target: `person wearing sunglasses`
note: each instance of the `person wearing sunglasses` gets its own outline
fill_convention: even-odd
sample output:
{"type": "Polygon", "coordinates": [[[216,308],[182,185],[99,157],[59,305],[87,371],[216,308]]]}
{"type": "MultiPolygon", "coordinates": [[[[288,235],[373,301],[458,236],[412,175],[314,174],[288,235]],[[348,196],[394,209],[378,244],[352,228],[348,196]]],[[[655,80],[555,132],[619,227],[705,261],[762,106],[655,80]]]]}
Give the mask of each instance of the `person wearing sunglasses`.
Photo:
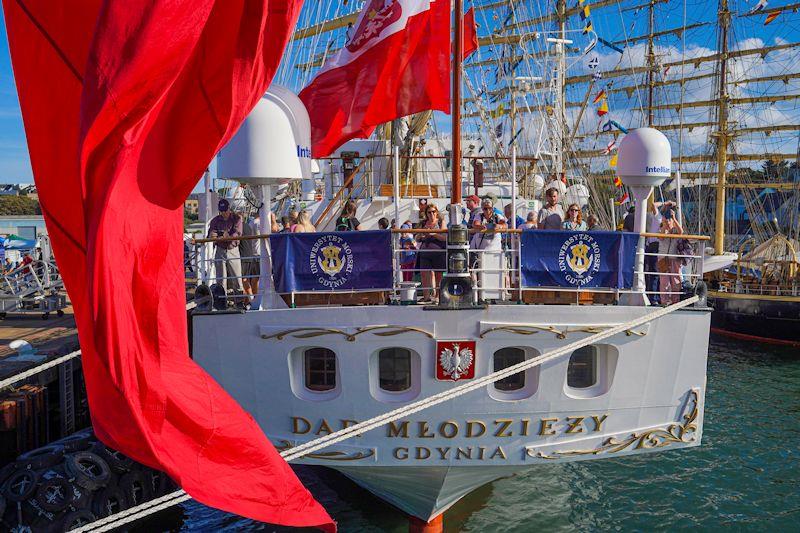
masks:
{"type": "Polygon", "coordinates": [[[580,208],[577,204],[571,204],[568,208],[566,220],[563,223],[563,229],[575,231],[583,231],[587,230],[587,226],[586,222],[582,220],[582,212],[580,208]]]}
{"type": "MultiPolygon", "coordinates": [[[[446,233],[419,233],[416,238],[419,243],[419,251],[417,261],[423,288],[423,301],[430,301],[436,304],[437,296],[437,290],[440,284],[443,273],[446,268],[446,233]]],[[[426,219],[422,224],[422,229],[435,230],[444,228],[444,222],[436,205],[429,202],[425,212],[426,219]]]]}

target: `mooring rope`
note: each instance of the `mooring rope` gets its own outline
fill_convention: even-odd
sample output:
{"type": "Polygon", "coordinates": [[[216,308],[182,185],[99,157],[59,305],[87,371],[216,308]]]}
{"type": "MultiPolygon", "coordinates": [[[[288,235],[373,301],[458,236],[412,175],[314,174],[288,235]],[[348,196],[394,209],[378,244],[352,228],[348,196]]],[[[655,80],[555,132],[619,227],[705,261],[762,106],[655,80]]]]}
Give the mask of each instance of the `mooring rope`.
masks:
{"type": "Polygon", "coordinates": [[[81,350],[78,350],[62,356],[22,372],[4,380],[0,381],[0,391],[10,386],[51,368],[59,365],[71,359],[79,357],[81,354],[81,350]]]}
{"type": "MultiPolygon", "coordinates": [[[[439,404],[495,382],[506,377],[537,366],[586,346],[642,325],[695,303],[700,299],[697,295],[630,321],[548,352],[539,357],[523,362],[455,387],[451,389],[386,413],[284,451],[279,454],[288,462],[381,426],[422,410],[439,404]]],[[[100,533],[114,529],[191,499],[182,489],[161,497],[93,522],[71,531],[78,533],[93,532],[100,533]]]]}

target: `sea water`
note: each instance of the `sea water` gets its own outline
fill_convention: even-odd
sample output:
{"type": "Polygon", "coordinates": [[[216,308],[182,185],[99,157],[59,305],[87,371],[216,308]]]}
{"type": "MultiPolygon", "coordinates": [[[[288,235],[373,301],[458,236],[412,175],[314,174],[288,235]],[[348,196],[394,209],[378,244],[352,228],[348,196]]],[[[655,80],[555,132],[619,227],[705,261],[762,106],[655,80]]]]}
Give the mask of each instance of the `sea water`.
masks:
{"type": "MultiPolygon", "coordinates": [[[[674,529],[800,531],[800,350],[712,339],[709,356],[704,433],[702,447],[640,456],[538,466],[525,472],[481,487],[444,513],[445,531],[506,532],[563,531],[634,531],[674,529]]],[[[406,516],[340,476],[322,469],[300,468],[298,474],[338,523],[341,531],[408,531],[406,516]]],[[[172,514],[139,526],[139,530],[228,531],[281,531],[285,529],[254,522],[191,502],[172,514]]]]}

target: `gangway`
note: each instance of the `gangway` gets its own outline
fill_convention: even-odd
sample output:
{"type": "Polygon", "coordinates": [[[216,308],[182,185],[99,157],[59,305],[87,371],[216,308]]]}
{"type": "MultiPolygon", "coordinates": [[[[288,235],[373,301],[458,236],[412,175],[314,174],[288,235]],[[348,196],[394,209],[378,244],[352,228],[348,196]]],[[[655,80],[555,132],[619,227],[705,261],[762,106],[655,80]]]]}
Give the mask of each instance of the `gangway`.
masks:
{"type": "Polygon", "coordinates": [[[66,305],[66,296],[63,292],[63,283],[55,263],[51,261],[40,260],[29,263],[2,275],[0,282],[0,319],[5,319],[8,313],[42,313],[42,319],[49,319],[50,313],[55,312],[59,317],[63,316],[66,305]]]}

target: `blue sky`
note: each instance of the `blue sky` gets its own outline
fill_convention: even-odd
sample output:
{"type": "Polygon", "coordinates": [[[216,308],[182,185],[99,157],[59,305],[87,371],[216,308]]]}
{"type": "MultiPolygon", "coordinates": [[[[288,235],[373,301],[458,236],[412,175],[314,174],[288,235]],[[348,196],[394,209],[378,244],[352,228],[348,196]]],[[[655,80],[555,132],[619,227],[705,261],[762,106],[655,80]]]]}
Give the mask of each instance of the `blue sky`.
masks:
{"type": "Polygon", "coordinates": [[[22,120],[10,61],[4,16],[0,22],[2,30],[2,36],[0,40],[0,183],[28,183],[33,182],[22,120]]]}
{"type": "MultiPolygon", "coordinates": [[[[0,18],[2,33],[0,40],[0,183],[31,182],[32,176],[10,60],[4,19],[0,18]]],[[[763,15],[755,17],[734,17],[732,39],[734,45],[748,42],[746,48],[800,40],[800,14],[788,12],[767,27],[763,25],[763,15]]],[[[616,40],[646,33],[646,9],[635,15],[619,10],[627,6],[646,4],[644,0],[624,0],[620,7],[614,6],[593,11],[592,17],[595,31],[608,40],[616,40]]],[[[716,0],[673,0],[657,6],[656,31],[681,26],[685,4],[688,24],[696,22],[713,22],[716,18],[716,0]]],[[[715,49],[716,25],[712,23],[687,32],[686,41],[687,49],[696,48],[698,56],[715,49]]],[[[486,35],[505,18],[506,7],[498,10],[479,12],[477,19],[480,26],[479,35],[486,35]]],[[[519,9],[527,13],[518,14],[518,21],[551,9],[552,0],[539,2],[522,2],[519,9]]],[[[794,121],[799,117],[797,101],[780,105],[776,109],[781,112],[775,120],[794,121]]],[[[308,1],[299,26],[307,24],[321,13],[319,1],[308,1]]],[[[758,1],[730,0],[730,8],[735,13],[747,12],[758,1]]],[[[794,82],[788,87],[779,84],[758,88],[761,93],[793,92],[797,86],[794,82]]],[[[356,8],[356,1],[340,11],[341,0],[321,1],[329,6],[329,14],[335,11],[341,13],[356,8]]],[[[672,46],[672,53],[679,53],[680,40],[675,38],[669,41],[659,43],[667,50],[672,46]]],[[[598,47],[602,60],[604,55],[611,61],[618,62],[617,57],[598,47]]],[[[780,66],[784,71],[793,61],[794,57],[784,57],[780,66]]],[[[791,2],[786,0],[772,0],[767,7],[772,8],[791,2]]],[[[442,115],[440,124],[445,127],[450,122],[442,115]]],[[[569,22],[574,26],[580,24],[576,16],[569,22]]],[[[572,7],[578,1],[568,0],[568,6],[572,7]]],[[[332,35],[334,42],[344,37],[332,35]]],[[[475,4],[489,3],[493,0],[483,0],[475,4]]],[[[492,52],[482,49],[480,55],[487,54],[492,52]]],[[[625,102],[618,102],[619,109],[625,106],[625,102]]],[[[636,49],[632,47],[629,55],[633,56],[636,49]]],[[[292,69],[285,69],[282,78],[292,69]]]]}

